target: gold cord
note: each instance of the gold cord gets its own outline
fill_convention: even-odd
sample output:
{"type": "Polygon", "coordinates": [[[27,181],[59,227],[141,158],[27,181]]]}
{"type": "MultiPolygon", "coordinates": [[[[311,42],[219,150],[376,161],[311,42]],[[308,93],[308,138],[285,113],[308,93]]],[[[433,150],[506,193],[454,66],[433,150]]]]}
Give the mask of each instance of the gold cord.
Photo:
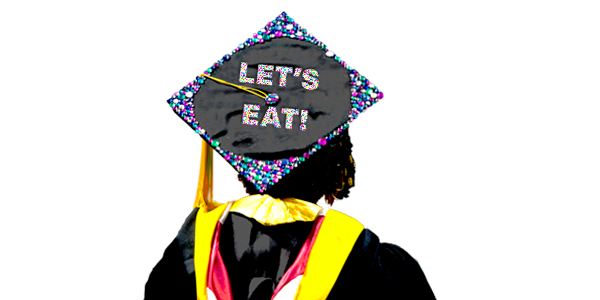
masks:
{"type": "Polygon", "coordinates": [[[260,90],[252,88],[250,88],[242,86],[227,82],[223,80],[204,74],[200,74],[199,76],[202,76],[210,79],[219,83],[231,86],[250,93],[255,95],[263,99],[265,99],[268,95],[264,92],[260,90]]]}

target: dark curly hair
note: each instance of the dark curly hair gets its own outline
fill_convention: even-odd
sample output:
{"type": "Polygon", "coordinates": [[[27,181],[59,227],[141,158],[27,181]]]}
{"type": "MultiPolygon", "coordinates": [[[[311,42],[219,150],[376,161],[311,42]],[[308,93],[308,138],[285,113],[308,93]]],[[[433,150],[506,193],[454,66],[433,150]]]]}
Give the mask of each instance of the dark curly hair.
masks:
{"type": "MultiPolygon", "coordinates": [[[[315,203],[322,197],[325,196],[325,200],[331,205],[335,199],[342,199],[349,196],[349,189],[354,186],[355,163],[351,153],[352,146],[348,132],[346,130],[336,137],[320,150],[285,177],[277,184],[270,188],[265,193],[277,198],[285,198],[292,197],[315,203]]],[[[252,183],[247,180],[244,176],[238,173],[238,179],[243,183],[248,194],[259,194],[259,192],[252,183]]]]}

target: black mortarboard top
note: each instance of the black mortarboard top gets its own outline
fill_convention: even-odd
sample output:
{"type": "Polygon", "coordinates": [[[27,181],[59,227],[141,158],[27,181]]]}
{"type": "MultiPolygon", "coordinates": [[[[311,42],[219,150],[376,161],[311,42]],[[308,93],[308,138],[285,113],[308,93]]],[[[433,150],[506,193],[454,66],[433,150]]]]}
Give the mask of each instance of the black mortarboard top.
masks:
{"type": "Polygon", "coordinates": [[[348,128],[350,123],[369,107],[383,98],[383,93],[373,84],[336,55],[325,45],[283,12],[232,51],[225,55],[192,81],[179,90],[167,101],[173,110],[240,173],[255,185],[256,189],[263,193],[348,128]]]}

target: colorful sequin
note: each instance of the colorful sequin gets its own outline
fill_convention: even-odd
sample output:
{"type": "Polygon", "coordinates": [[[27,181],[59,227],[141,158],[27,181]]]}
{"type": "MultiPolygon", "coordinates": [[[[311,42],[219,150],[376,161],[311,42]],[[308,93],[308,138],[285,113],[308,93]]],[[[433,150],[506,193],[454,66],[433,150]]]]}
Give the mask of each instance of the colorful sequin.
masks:
{"type": "Polygon", "coordinates": [[[308,82],[303,82],[302,85],[305,89],[309,90],[313,90],[317,89],[319,84],[319,80],[315,77],[318,77],[319,75],[317,71],[313,69],[308,69],[304,71],[303,75],[303,79],[307,81],[308,82]]]}
{"type": "Polygon", "coordinates": [[[245,62],[241,62],[240,71],[239,82],[242,83],[250,83],[250,84],[254,83],[254,78],[247,78],[247,72],[248,64],[245,62]]]}
{"type": "Polygon", "coordinates": [[[258,120],[252,119],[250,118],[254,118],[258,117],[258,113],[252,111],[256,111],[260,109],[260,106],[255,104],[244,104],[242,120],[242,123],[246,125],[250,125],[257,126],[258,124],[258,120]]]}
{"type": "Polygon", "coordinates": [[[275,107],[270,106],[264,116],[260,125],[264,127],[265,127],[269,124],[271,124],[275,127],[277,128],[281,128],[281,125],[278,116],[276,107],[275,107]]]}
{"type": "Polygon", "coordinates": [[[257,84],[268,85],[272,85],[272,81],[264,78],[272,78],[272,73],[266,71],[273,71],[274,66],[273,65],[259,64],[258,67],[256,82],[257,84]]]}
{"type": "Polygon", "coordinates": [[[279,80],[279,86],[281,87],[285,87],[286,85],[286,79],[287,73],[291,73],[293,70],[293,68],[291,67],[287,67],[277,66],[276,69],[277,73],[278,71],[280,75],[279,80]]]}
{"type": "MultiPolygon", "coordinates": [[[[174,111],[178,115],[187,123],[205,140],[211,144],[217,153],[226,159],[228,163],[247,179],[254,184],[256,189],[262,193],[278,182],[295,168],[316,153],[325,144],[347,129],[352,122],[363,112],[383,98],[383,93],[367,79],[350,66],[319,40],[310,34],[284,12],[247,40],[234,49],[231,53],[225,55],[204,72],[208,75],[221,65],[229,61],[232,55],[256,44],[265,43],[276,38],[288,38],[302,40],[321,47],[326,59],[333,59],[349,72],[351,99],[352,107],[348,115],[348,121],[342,124],[310,146],[306,152],[299,156],[276,160],[257,160],[222,149],[218,140],[213,140],[205,130],[198,125],[193,109],[194,96],[205,82],[205,78],[198,76],[195,80],[176,92],[167,101],[174,111]]],[[[245,103],[243,113],[243,124],[258,126],[258,121],[250,118],[258,118],[259,105],[245,103]]],[[[254,83],[254,78],[246,78],[248,65],[242,62],[240,70],[240,83],[254,83]]],[[[318,81],[313,81],[310,77],[319,75],[305,72],[309,78],[303,77],[307,82],[302,82],[310,87],[316,84],[315,90],[318,86],[318,81]]],[[[302,109],[300,129],[305,131],[308,111],[302,109]]],[[[302,73],[302,68],[295,68],[293,76],[298,77],[302,73]]],[[[286,114],[286,127],[288,130],[288,113],[281,111],[286,114]]]]}
{"type": "Polygon", "coordinates": [[[297,109],[287,108],[283,108],[282,111],[283,114],[286,114],[286,118],[285,127],[287,129],[292,129],[293,125],[293,117],[299,115],[299,110],[297,109]]]}
{"type": "Polygon", "coordinates": [[[277,94],[271,93],[270,94],[269,93],[265,99],[266,104],[271,105],[275,105],[279,100],[279,96],[277,94]]]}

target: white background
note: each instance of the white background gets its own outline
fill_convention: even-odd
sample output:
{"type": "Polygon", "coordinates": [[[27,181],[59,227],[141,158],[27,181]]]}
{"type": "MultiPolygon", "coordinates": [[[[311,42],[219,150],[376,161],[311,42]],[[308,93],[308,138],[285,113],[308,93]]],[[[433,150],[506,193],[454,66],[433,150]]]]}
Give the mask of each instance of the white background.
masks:
{"type": "MultiPolygon", "coordinates": [[[[169,96],[284,10],[385,92],[386,97],[352,124],[351,133],[357,167],[356,184],[350,198],[334,204],[334,208],[353,216],[380,236],[381,240],[401,245],[419,261],[438,299],[600,299],[599,219],[600,181],[600,9],[596,1],[438,1],[330,3],[326,1],[259,1],[236,2],[203,1],[4,1],[0,6],[1,161],[0,258],[0,299],[142,299],[147,277],[192,208],[197,181],[201,140],[174,114],[165,102],[169,96]]],[[[215,199],[225,201],[245,196],[234,171],[219,158],[216,162],[215,199]]]]}

